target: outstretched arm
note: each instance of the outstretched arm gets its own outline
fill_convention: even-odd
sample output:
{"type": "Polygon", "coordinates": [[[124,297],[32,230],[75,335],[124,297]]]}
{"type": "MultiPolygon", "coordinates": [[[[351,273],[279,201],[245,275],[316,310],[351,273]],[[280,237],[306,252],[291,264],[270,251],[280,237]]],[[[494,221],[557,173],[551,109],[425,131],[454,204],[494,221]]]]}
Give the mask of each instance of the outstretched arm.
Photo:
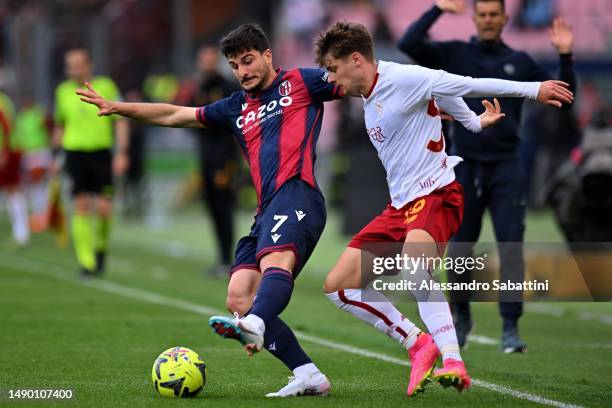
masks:
{"type": "Polygon", "coordinates": [[[427,40],[427,33],[431,27],[444,12],[449,12],[454,14],[463,12],[465,5],[462,0],[438,0],[432,8],[425,13],[416,21],[410,25],[398,43],[399,49],[407,54],[420,64],[433,68],[443,68],[445,64],[446,56],[444,51],[439,43],[434,42],[427,40]]]}
{"type": "Polygon", "coordinates": [[[441,109],[445,112],[451,115],[453,119],[457,120],[466,128],[471,131],[476,133],[482,131],[482,129],[490,127],[496,124],[504,118],[505,114],[501,112],[501,107],[496,97],[493,104],[486,100],[481,101],[486,110],[479,116],[469,108],[462,98],[442,98],[435,101],[441,109]]]}
{"type": "Polygon", "coordinates": [[[474,97],[500,96],[511,97],[524,97],[539,101],[539,102],[561,108],[563,103],[571,103],[573,100],[573,93],[567,88],[568,84],[564,82],[555,80],[540,82],[519,82],[489,78],[474,78],[451,74],[440,70],[438,75],[432,82],[431,92],[433,97],[455,97],[459,96],[474,97]]]}
{"type": "Polygon", "coordinates": [[[178,106],[169,104],[157,103],[130,103],[115,101],[110,101],[102,97],[93,89],[89,83],[85,83],[87,89],[79,89],[75,92],[80,96],[82,101],[97,106],[99,109],[98,116],[108,116],[114,114],[145,122],[150,124],[169,127],[200,127],[204,126],[196,119],[196,108],[178,106]]]}

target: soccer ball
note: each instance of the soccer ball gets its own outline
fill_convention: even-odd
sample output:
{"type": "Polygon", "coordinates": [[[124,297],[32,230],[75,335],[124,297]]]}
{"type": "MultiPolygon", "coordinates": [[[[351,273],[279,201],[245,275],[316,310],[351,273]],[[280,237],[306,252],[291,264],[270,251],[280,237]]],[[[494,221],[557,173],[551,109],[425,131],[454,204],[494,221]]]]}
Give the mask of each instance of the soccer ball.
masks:
{"type": "Polygon", "coordinates": [[[203,389],[206,379],[206,368],[205,364],[199,355],[190,349],[183,347],[173,347],[161,353],[155,361],[152,370],[152,380],[156,389],[162,396],[169,397],[194,397],[203,389]]]}

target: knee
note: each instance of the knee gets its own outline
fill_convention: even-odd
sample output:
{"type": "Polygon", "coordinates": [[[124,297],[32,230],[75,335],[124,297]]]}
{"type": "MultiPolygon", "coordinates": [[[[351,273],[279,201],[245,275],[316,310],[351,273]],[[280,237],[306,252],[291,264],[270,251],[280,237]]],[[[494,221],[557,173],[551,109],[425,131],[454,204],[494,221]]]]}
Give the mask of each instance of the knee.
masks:
{"type": "Polygon", "coordinates": [[[242,315],[246,314],[251,307],[252,303],[252,299],[245,295],[236,294],[232,293],[228,293],[226,301],[226,305],[229,311],[233,313],[238,313],[242,315]]]}
{"type": "Polygon", "coordinates": [[[110,217],[112,212],[112,201],[107,199],[99,199],[97,205],[97,212],[98,216],[106,218],[110,217]]]}
{"type": "Polygon", "coordinates": [[[90,201],[88,197],[84,195],[80,194],[76,196],[75,196],[73,200],[73,203],[75,212],[79,213],[84,214],[88,213],[90,209],[90,201]]]}
{"type": "Polygon", "coordinates": [[[295,268],[296,264],[296,259],[295,255],[293,251],[284,251],[280,252],[272,252],[264,256],[260,261],[260,267],[262,272],[271,267],[277,268],[281,268],[288,271],[293,272],[295,268]]]}
{"type": "Polygon", "coordinates": [[[325,281],[323,285],[323,290],[325,294],[332,294],[330,293],[336,292],[341,289],[339,283],[331,279],[328,276],[325,281]]]}
{"type": "Polygon", "coordinates": [[[326,295],[329,295],[331,293],[336,292],[339,290],[338,289],[329,279],[325,279],[325,282],[323,282],[323,293],[324,291],[326,295]]]}

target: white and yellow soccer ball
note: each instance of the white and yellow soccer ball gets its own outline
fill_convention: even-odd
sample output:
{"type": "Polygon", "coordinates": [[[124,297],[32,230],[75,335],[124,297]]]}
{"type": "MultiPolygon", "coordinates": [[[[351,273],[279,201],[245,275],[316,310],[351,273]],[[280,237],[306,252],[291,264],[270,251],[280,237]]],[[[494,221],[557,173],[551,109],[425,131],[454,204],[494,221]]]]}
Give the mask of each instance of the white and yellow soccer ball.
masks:
{"type": "Polygon", "coordinates": [[[204,362],[199,355],[192,350],[184,347],[173,347],[161,353],[155,361],[152,370],[152,380],[156,389],[162,396],[169,397],[193,397],[202,391],[206,381],[206,367],[204,362]]]}

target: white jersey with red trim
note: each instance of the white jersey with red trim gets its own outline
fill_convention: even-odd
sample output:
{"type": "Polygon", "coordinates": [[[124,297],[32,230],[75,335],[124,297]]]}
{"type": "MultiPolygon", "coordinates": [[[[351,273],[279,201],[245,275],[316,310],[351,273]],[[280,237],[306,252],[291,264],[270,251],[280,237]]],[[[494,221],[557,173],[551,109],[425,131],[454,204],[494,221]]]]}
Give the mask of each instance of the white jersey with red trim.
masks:
{"type": "Polygon", "coordinates": [[[379,60],[376,78],[368,95],[364,96],[365,124],[371,141],[376,149],[386,171],[392,206],[399,209],[414,199],[427,194],[452,182],[455,178],[453,168],[463,160],[459,157],[446,155],[439,108],[448,113],[470,130],[477,132],[481,130],[480,118],[470,110],[460,96],[478,97],[483,96],[511,96],[537,99],[540,82],[525,83],[494,79],[477,79],[455,75],[414,65],[405,65],[379,60]]]}

